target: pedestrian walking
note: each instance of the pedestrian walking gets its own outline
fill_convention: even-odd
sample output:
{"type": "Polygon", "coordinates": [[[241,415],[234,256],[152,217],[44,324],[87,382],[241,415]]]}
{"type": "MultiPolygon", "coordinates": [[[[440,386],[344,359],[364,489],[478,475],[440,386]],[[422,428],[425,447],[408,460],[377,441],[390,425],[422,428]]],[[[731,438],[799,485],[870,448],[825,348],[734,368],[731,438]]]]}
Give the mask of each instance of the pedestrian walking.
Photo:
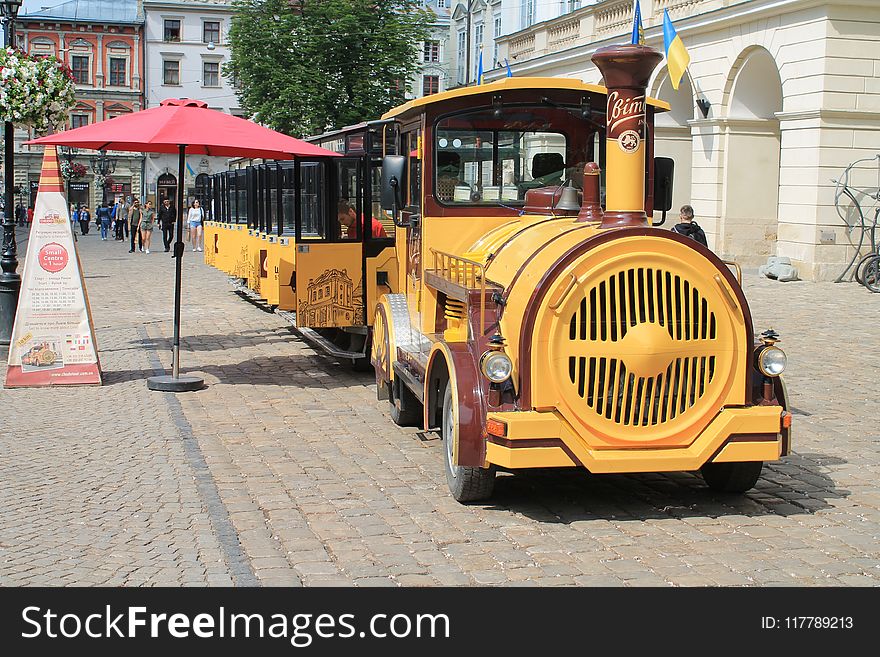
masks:
{"type": "Polygon", "coordinates": [[[96,211],[96,219],[99,223],[102,242],[107,240],[108,235],[111,222],[111,211],[106,202],[102,202],[100,206],[96,211]]]}
{"type": "Polygon", "coordinates": [[[680,210],[680,222],[671,228],[671,231],[691,238],[704,246],[708,246],[706,237],[703,230],[694,219],[694,211],[691,205],[683,205],[680,210]]]}
{"type": "Polygon", "coordinates": [[[113,222],[114,235],[116,241],[124,241],[125,229],[128,219],[128,208],[124,201],[123,197],[119,196],[117,199],[111,211],[111,218],[113,222]]]}
{"type": "Polygon", "coordinates": [[[146,254],[150,254],[150,247],[152,234],[154,227],[154,221],[156,214],[153,208],[153,202],[148,200],[140,214],[140,220],[138,225],[138,229],[143,243],[143,250],[146,254]]]}
{"type": "Polygon", "coordinates": [[[129,253],[134,253],[135,249],[135,244],[136,238],[138,243],[138,250],[143,252],[143,244],[138,227],[140,223],[141,213],[140,201],[135,199],[128,211],[128,223],[130,230],[130,249],[129,253]]]}
{"type": "Polygon", "coordinates": [[[26,212],[20,200],[15,207],[15,213],[14,217],[18,226],[22,226],[26,225],[26,212]]]}
{"type": "Polygon", "coordinates": [[[71,204],[71,224],[72,231],[74,230],[79,221],[80,210],[75,204],[71,204]]]}
{"type": "Polygon", "coordinates": [[[28,226],[29,230],[32,225],[33,220],[34,208],[32,207],[28,207],[27,210],[27,218],[28,226]]]}
{"type": "Polygon", "coordinates": [[[82,235],[86,235],[89,233],[91,218],[91,214],[88,206],[83,206],[79,212],[79,219],[81,230],[82,235]]]}
{"type": "Polygon", "coordinates": [[[196,198],[192,203],[187,215],[187,219],[190,231],[190,238],[192,251],[202,251],[203,231],[203,226],[204,212],[200,205],[200,201],[196,198]]]}
{"type": "Polygon", "coordinates": [[[158,212],[159,223],[161,227],[163,236],[163,240],[165,252],[169,252],[174,235],[174,226],[177,219],[176,214],[176,208],[169,198],[165,198],[158,212]]]}

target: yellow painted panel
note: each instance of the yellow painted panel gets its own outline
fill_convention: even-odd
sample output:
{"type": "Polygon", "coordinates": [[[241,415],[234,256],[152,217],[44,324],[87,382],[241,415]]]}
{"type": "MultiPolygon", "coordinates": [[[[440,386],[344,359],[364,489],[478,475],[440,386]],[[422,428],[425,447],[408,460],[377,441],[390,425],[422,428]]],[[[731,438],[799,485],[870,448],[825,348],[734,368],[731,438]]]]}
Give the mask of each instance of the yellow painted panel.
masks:
{"type": "Polygon", "coordinates": [[[781,440],[769,442],[750,442],[746,441],[740,442],[732,442],[725,446],[717,456],[711,461],[716,462],[772,461],[779,460],[781,453],[781,440]]]}
{"type": "Polygon", "coordinates": [[[570,467],[575,465],[562,448],[558,447],[548,447],[518,448],[512,449],[492,443],[487,443],[487,452],[486,459],[488,463],[512,469],[521,468],[562,467],[570,467]]]}
{"type": "Polygon", "coordinates": [[[278,243],[278,260],[277,264],[278,270],[278,309],[295,312],[297,308],[295,287],[296,279],[296,250],[293,238],[281,236],[278,243]]]}
{"type": "Polygon", "coordinates": [[[307,327],[340,327],[364,325],[364,305],[362,281],[361,242],[341,243],[323,243],[309,242],[296,245],[298,299],[297,325],[307,327]]]}
{"type": "MultiPolygon", "coordinates": [[[[595,473],[623,473],[697,470],[713,456],[732,434],[757,434],[762,433],[779,434],[781,409],[777,406],[756,406],[747,408],[724,408],[687,447],[627,449],[598,449],[594,446],[598,441],[586,431],[577,434],[558,412],[509,412],[489,413],[487,418],[503,421],[507,426],[507,439],[526,442],[530,439],[560,438],[588,470],[595,473]]],[[[779,458],[779,448],[775,447],[775,456],[761,451],[762,458],[753,460],[775,460],[779,458]]],[[[735,460],[751,460],[739,458],[735,460]]]]}
{"type": "Polygon", "coordinates": [[[395,293],[399,290],[398,279],[399,273],[395,247],[387,247],[376,257],[367,259],[367,284],[366,288],[367,300],[365,307],[365,320],[368,325],[372,325],[375,308],[379,298],[384,294],[395,293]],[[377,275],[379,271],[387,273],[388,285],[378,286],[377,281],[377,275]]]}
{"type": "Polygon", "coordinates": [[[265,265],[267,273],[266,281],[262,284],[263,295],[269,305],[277,306],[279,302],[279,258],[280,254],[279,239],[277,235],[269,235],[267,239],[267,259],[265,265]]]}

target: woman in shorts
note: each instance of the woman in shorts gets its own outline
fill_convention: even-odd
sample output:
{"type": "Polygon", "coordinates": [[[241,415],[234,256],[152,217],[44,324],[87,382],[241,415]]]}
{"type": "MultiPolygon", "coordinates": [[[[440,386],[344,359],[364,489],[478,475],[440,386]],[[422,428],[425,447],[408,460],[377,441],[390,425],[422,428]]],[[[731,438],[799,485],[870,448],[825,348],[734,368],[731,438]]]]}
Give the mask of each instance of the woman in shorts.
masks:
{"type": "Polygon", "coordinates": [[[150,254],[150,246],[152,234],[154,226],[155,216],[155,212],[152,201],[147,201],[143,209],[140,214],[140,220],[138,225],[145,254],[150,254]]]}
{"type": "Polygon", "coordinates": [[[193,252],[203,250],[203,226],[204,212],[200,205],[200,201],[196,198],[192,203],[187,216],[188,223],[190,231],[190,240],[193,252]]]}

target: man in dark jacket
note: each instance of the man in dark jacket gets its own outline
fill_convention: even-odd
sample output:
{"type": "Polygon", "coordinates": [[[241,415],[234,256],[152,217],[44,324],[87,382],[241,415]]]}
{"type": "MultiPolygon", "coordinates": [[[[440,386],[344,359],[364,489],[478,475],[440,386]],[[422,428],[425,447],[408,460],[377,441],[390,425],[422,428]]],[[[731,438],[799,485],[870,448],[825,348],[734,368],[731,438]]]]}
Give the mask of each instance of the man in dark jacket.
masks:
{"type": "Polygon", "coordinates": [[[170,199],[166,198],[163,201],[158,213],[158,217],[163,235],[163,240],[165,248],[165,252],[169,252],[173,240],[174,226],[176,219],[176,209],[170,199]]]}
{"type": "Polygon", "coordinates": [[[694,212],[692,206],[688,205],[683,205],[680,211],[680,222],[671,228],[671,231],[691,238],[708,248],[706,236],[703,230],[694,220],[694,212]]]}

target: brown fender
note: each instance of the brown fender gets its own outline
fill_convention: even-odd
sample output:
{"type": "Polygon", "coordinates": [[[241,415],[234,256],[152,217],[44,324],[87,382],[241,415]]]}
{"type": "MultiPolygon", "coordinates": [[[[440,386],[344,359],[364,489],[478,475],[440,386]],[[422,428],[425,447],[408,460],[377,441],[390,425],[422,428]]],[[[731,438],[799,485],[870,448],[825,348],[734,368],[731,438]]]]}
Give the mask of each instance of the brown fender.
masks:
{"type": "MultiPolygon", "coordinates": [[[[453,387],[453,399],[457,401],[458,445],[454,452],[457,456],[457,465],[468,467],[481,467],[485,465],[486,450],[484,429],[487,412],[485,396],[482,385],[483,381],[473,356],[466,343],[436,343],[432,351],[426,372],[425,407],[426,426],[430,427],[434,418],[432,412],[438,402],[438,393],[434,384],[438,381],[437,375],[444,366],[448,368],[453,387]]],[[[439,399],[442,400],[443,390],[439,390],[439,399]]]]}

